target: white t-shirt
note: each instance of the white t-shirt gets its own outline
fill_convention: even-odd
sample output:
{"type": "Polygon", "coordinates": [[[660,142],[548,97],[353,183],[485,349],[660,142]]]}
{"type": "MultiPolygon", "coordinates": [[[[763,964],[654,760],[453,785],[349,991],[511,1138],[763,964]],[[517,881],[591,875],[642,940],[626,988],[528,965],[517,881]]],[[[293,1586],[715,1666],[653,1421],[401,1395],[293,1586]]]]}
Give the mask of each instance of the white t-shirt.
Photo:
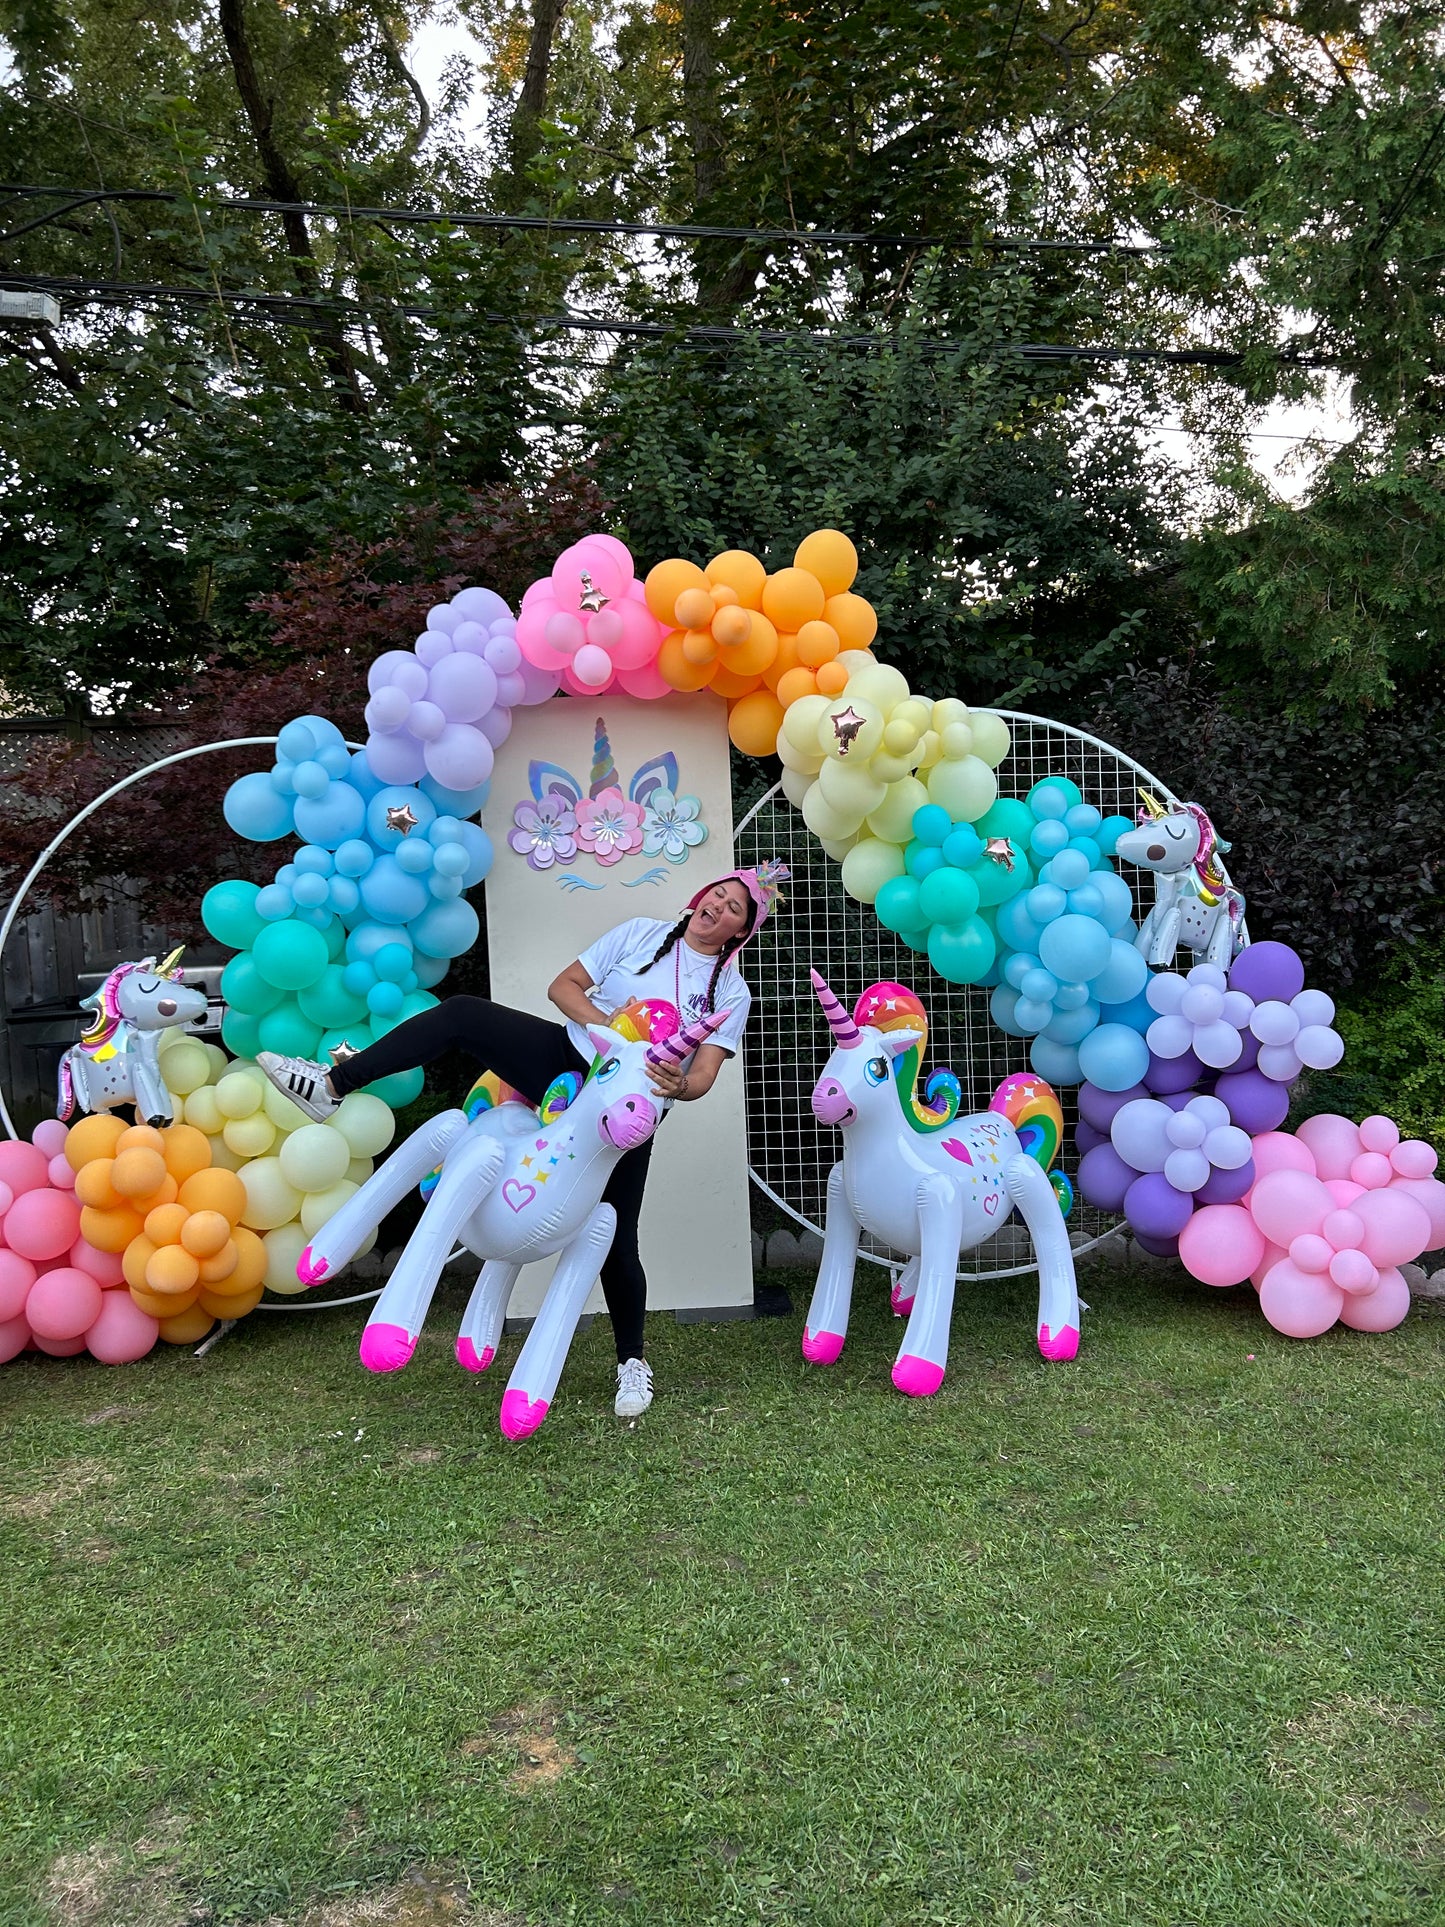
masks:
{"type": "MultiPolygon", "coordinates": [[[[632,919],[607,931],[579,956],[595,988],[594,1000],[602,1010],[612,1011],[634,999],[653,997],[675,1004],[685,1025],[707,1014],[706,997],[716,958],[693,950],[681,938],[655,966],[650,962],[673,926],[668,920],[632,919]]],[[[751,1003],[751,991],[731,960],[720,973],[713,1000],[714,1011],[731,1010],[730,1018],[708,1041],[733,1055],[739,1046],[751,1003]]],[[[589,1062],[595,1054],[584,1025],[568,1020],[568,1035],[579,1053],[589,1062]]]]}

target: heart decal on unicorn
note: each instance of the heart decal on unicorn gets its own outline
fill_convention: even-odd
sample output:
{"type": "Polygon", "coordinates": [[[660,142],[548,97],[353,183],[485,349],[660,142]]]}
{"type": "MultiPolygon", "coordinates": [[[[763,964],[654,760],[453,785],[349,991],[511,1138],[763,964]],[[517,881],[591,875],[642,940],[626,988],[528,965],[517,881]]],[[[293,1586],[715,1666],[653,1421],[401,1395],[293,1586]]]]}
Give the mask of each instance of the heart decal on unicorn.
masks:
{"type": "Polygon", "coordinates": [[[504,1183],[501,1190],[502,1199],[513,1212],[519,1212],[537,1196],[536,1186],[514,1178],[508,1178],[504,1183]]]}
{"type": "Polygon", "coordinates": [[[951,1157],[962,1163],[972,1165],[973,1161],[967,1146],[959,1139],[944,1139],[942,1147],[951,1157]]]}

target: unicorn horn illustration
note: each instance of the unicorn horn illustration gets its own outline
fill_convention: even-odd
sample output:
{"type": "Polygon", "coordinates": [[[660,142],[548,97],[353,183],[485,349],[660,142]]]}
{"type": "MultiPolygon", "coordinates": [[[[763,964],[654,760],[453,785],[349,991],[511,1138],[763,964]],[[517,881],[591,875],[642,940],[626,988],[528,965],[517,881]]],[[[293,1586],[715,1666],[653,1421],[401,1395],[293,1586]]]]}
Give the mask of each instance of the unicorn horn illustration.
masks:
{"type": "Polygon", "coordinates": [[[596,717],[593,756],[589,785],[589,798],[595,801],[606,789],[620,789],[620,781],[615,765],[604,717],[596,717]]]}

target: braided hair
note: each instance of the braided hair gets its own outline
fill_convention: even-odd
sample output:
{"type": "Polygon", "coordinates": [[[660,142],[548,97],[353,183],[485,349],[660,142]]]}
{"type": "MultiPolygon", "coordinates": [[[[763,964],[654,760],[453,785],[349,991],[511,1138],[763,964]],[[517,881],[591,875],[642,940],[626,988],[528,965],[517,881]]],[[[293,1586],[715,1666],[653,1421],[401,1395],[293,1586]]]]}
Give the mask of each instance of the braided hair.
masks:
{"type": "MultiPolygon", "coordinates": [[[[750,893],[745,893],[747,900],[745,928],[739,933],[727,941],[719,953],[709,980],[705,1000],[705,1012],[713,1013],[716,987],[723,971],[732,957],[741,949],[751,934],[758,910],[750,893]]],[[[689,909],[677,920],[645,968],[650,969],[665,958],[682,938],[694,913],[689,909]]]]}

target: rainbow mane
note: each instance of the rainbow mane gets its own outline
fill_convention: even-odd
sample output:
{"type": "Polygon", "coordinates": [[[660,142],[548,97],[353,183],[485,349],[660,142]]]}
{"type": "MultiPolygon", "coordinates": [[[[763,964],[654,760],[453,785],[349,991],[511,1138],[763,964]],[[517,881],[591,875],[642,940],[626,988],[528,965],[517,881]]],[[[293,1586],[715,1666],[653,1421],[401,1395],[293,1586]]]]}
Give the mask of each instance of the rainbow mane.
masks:
{"type": "Polygon", "coordinates": [[[1210,899],[1217,899],[1225,888],[1225,881],[1217,861],[1220,844],[1211,819],[1199,805],[1191,803],[1185,806],[1198,825],[1200,835],[1199,846],[1192,865],[1202,890],[1210,899]]]}
{"type": "Polygon", "coordinates": [[[1049,1177],[1063,1214],[1067,1217],[1074,1201],[1073,1186],[1064,1171],[1051,1169],[1061,1142],[1063,1127],[1063,1115],[1056,1093],[1044,1080],[1031,1073],[1017,1073],[1004,1080],[993,1094],[989,1109],[1006,1117],[1017,1133],[1021,1150],[1036,1161],[1049,1177]]]}
{"type": "Polygon", "coordinates": [[[922,1039],[894,1060],[894,1080],[903,1114],[912,1129],[921,1133],[932,1133],[951,1123],[960,1110],[962,1095],[959,1079],[948,1069],[937,1069],[929,1076],[921,1099],[916,1088],[929,1031],[925,1009],[915,993],[897,982],[880,982],[869,987],[859,998],[853,1012],[854,1022],[861,1027],[867,1025],[883,1033],[904,1029],[921,1031],[922,1039]]]}
{"type": "Polygon", "coordinates": [[[97,990],[83,1001],[82,1008],[93,1005],[95,1015],[82,1034],[78,1043],[87,1056],[95,1057],[106,1051],[124,1020],[118,1006],[117,995],[120,981],[142,966],[135,963],[123,963],[112,970],[97,990]]]}

